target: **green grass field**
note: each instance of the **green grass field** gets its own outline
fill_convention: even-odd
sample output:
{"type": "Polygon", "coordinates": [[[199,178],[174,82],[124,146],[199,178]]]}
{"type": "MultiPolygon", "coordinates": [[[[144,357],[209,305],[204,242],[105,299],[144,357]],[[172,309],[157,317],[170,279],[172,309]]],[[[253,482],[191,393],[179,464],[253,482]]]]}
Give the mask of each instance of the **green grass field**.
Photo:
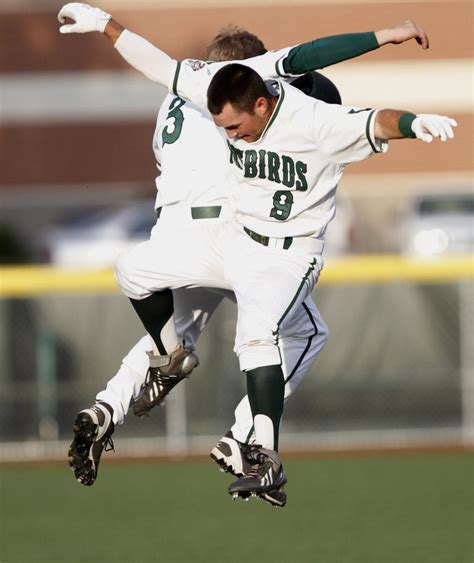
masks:
{"type": "Polygon", "coordinates": [[[466,454],[396,455],[373,457],[347,457],[287,461],[285,465],[289,477],[287,506],[280,510],[253,498],[250,502],[232,501],[226,490],[231,477],[220,473],[212,462],[179,463],[113,464],[109,453],[102,464],[98,481],[91,489],[77,484],[67,467],[26,466],[1,468],[1,542],[0,563],[147,563],[151,562],[170,563],[245,563],[472,563],[474,559],[473,540],[473,481],[474,457],[466,454]]]}

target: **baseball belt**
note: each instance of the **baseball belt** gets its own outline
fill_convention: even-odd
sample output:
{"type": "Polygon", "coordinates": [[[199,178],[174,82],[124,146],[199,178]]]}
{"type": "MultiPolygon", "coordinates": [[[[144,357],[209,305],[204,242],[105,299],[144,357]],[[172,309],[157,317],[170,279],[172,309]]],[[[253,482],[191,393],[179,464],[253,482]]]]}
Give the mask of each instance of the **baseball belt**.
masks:
{"type": "MultiPolygon", "coordinates": [[[[270,246],[271,237],[261,235],[251,230],[244,226],[243,228],[247,235],[255,241],[265,246],[270,246]]],[[[282,248],[286,250],[292,245],[293,241],[293,237],[286,237],[283,239],[277,239],[282,241],[282,248]]]]}
{"type": "MultiPolygon", "coordinates": [[[[196,207],[191,207],[191,215],[192,219],[202,219],[217,218],[220,216],[222,208],[221,206],[198,206],[196,207]]],[[[159,206],[156,210],[157,219],[161,214],[163,208],[159,206]]]]}
{"type": "Polygon", "coordinates": [[[293,237],[275,238],[266,236],[255,232],[244,226],[243,227],[244,232],[252,239],[263,246],[283,249],[287,250],[291,247],[295,249],[297,248],[301,250],[308,251],[316,255],[322,253],[324,246],[324,241],[314,237],[293,237]]]}

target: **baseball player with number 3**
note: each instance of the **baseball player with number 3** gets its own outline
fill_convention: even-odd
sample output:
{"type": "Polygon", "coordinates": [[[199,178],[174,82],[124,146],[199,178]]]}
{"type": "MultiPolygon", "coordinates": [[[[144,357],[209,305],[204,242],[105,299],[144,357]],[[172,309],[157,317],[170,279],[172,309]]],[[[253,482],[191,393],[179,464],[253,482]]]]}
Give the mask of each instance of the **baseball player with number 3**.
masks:
{"type": "MultiPolygon", "coordinates": [[[[232,195],[236,217],[204,229],[180,229],[172,240],[158,235],[121,256],[117,264],[116,277],[123,291],[130,299],[154,343],[150,366],[165,376],[185,372],[191,363],[192,354],[179,346],[173,323],[173,299],[171,290],[186,287],[214,287],[233,290],[237,299],[238,317],[235,350],[246,377],[256,441],[245,453],[247,465],[239,479],[230,485],[229,493],[236,497],[263,496],[284,486],[287,480],[278,452],[279,425],[283,410],[285,387],[278,343],[282,327],[311,293],[323,266],[322,254],[326,227],[334,215],[336,188],[346,165],[387,150],[388,140],[411,137],[430,142],[434,135],[443,140],[453,137],[454,119],[435,115],[415,115],[405,111],[364,109],[331,105],[309,98],[280,79],[308,71],[307,64],[313,43],[247,60],[242,64],[207,64],[201,61],[178,63],[139,37],[125,30],[101,10],[75,3],[64,6],[59,18],[70,17],[76,22],[62,31],[81,32],[100,30],[113,41],[118,52],[133,66],[183,99],[188,99],[204,111],[207,107],[226,144],[235,184],[232,195]],[[273,80],[266,83],[258,73],[273,80]],[[188,253],[191,240],[193,251],[188,253]]],[[[415,27],[407,31],[406,25],[390,42],[401,42],[413,37],[427,47],[426,36],[415,27]]]]}

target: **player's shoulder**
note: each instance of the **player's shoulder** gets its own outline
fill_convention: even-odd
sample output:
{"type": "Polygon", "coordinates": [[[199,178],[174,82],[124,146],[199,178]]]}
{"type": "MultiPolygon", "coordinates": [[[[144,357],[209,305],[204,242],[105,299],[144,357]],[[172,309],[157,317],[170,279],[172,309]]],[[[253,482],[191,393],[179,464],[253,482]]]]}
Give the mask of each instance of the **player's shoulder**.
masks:
{"type": "Polygon", "coordinates": [[[290,84],[284,81],[277,81],[276,90],[279,95],[282,115],[286,115],[288,119],[292,120],[299,116],[304,120],[310,114],[314,114],[320,101],[316,99],[306,95],[290,84]]]}

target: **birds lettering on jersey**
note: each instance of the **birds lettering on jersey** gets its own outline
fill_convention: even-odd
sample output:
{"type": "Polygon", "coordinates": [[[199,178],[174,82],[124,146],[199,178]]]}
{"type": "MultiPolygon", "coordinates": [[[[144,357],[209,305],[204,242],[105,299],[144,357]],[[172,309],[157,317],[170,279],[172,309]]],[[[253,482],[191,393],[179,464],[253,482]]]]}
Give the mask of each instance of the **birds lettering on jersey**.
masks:
{"type": "Polygon", "coordinates": [[[282,184],[288,188],[294,188],[298,191],[305,191],[309,188],[306,177],[307,169],[307,164],[300,160],[296,161],[288,155],[281,155],[272,151],[248,149],[243,151],[228,142],[228,146],[230,151],[230,163],[243,170],[245,178],[253,178],[257,177],[278,184],[282,184]]]}

